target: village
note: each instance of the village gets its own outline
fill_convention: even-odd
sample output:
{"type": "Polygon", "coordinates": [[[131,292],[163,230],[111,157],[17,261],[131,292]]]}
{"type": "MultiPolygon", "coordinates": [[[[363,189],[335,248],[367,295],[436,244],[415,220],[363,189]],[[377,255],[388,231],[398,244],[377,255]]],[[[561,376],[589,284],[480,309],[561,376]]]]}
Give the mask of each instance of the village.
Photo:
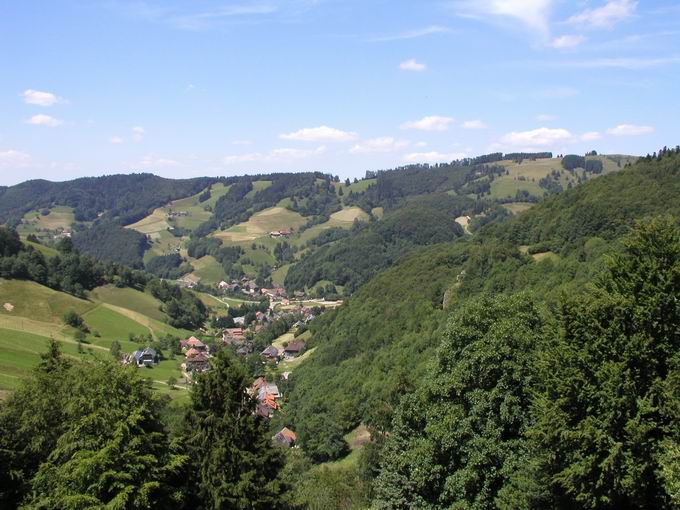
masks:
{"type": "MultiPolygon", "coordinates": [[[[245,361],[257,360],[260,374],[253,381],[247,392],[256,402],[255,413],[266,419],[271,419],[283,404],[283,395],[277,383],[288,381],[295,366],[304,360],[305,353],[312,353],[307,347],[311,334],[307,328],[313,320],[328,310],[341,305],[343,301],[304,300],[304,293],[296,293],[291,300],[282,286],[275,285],[267,288],[259,288],[253,279],[244,278],[229,282],[221,281],[216,287],[216,294],[225,296],[246,295],[250,300],[240,307],[231,307],[227,316],[217,323],[227,322],[229,326],[215,328],[211,331],[203,330],[181,340],[171,349],[178,360],[178,365],[186,388],[190,386],[198,375],[210,370],[210,362],[220,349],[228,349],[245,361]]],[[[161,362],[161,354],[151,346],[146,346],[124,356],[121,363],[142,369],[155,367],[161,362]]],[[[276,444],[289,448],[295,444],[296,434],[284,426],[272,438],[276,444]]]]}

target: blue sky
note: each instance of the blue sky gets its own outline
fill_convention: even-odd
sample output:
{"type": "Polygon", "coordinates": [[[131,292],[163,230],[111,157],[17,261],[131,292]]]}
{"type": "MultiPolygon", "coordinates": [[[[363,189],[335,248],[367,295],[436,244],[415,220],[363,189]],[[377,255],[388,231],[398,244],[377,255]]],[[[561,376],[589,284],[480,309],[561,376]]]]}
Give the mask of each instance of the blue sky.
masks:
{"type": "Polygon", "coordinates": [[[8,185],[32,178],[63,180],[79,176],[144,171],[172,177],[287,171],[318,170],[351,177],[364,175],[365,170],[387,168],[415,162],[438,162],[495,151],[540,150],[581,153],[594,148],[600,152],[642,154],[680,143],[680,88],[680,5],[674,1],[597,0],[583,1],[533,0],[286,0],[224,1],[6,0],[0,6],[0,184],[8,185]]]}

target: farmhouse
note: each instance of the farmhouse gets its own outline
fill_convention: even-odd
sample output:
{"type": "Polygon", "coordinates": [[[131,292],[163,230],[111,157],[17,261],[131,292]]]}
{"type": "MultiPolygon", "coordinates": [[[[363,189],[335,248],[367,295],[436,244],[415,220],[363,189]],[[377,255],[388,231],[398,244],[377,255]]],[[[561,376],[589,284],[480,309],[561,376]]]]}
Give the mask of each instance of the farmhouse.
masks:
{"type": "Polygon", "coordinates": [[[284,349],[283,354],[286,359],[292,359],[298,356],[303,353],[306,347],[306,343],[301,340],[297,340],[288,344],[284,349]]]}
{"type": "Polygon", "coordinates": [[[291,447],[295,442],[297,438],[295,433],[291,430],[284,426],[280,431],[273,436],[272,439],[274,443],[280,446],[291,447]]]}
{"type": "Polygon", "coordinates": [[[271,345],[261,352],[261,356],[262,356],[271,360],[278,360],[280,355],[278,349],[272,345],[271,345]]]}
{"type": "Polygon", "coordinates": [[[245,340],[245,338],[243,330],[239,328],[228,328],[223,332],[222,339],[224,345],[238,345],[242,344],[245,340]]]}
{"type": "Polygon", "coordinates": [[[159,362],[160,358],[155,349],[148,347],[143,350],[138,350],[133,352],[129,360],[130,363],[134,362],[138,367],[151,367],[159,362]]]}
{"type": "Polygon", "coordinates": [[[207,370],[209,367],[209,360],[208,356],[201,352],[197,352],[196,354],[186,359],[185,365],[188,372],[201,372],[207,370]]]}
{"type": "Polygon", "coordinates": [[[188,339],[180,341],[180,347],[183,352],[192,349],[194,349],[200,352],[207,352],[207,346],[200,340],[193,336],[188,339]]]}

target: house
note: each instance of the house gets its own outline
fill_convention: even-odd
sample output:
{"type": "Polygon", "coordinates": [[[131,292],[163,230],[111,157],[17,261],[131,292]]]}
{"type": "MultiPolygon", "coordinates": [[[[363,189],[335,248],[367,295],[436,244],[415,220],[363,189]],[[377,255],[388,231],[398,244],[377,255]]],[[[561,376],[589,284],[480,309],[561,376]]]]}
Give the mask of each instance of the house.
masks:
{"type": "Polygon", "coordinates": [[[192,358],[198,355],[199,354],[202,352],[196,349],[192,348],[185,352],[185,355],[187,359],[192,358]]]}
{"type": "Polygon", "coordinates": [[[138,350],[132,353],[130,361],[135,363],[139,367],[151,367],[159,362],[160,358],[155,349],[148,347],[143,350],[138,350]]]}
{"type": "Polygon", "coordinates": [[[281,396],[277,385],[273,383],[269,383],[265,381],[258,389],[258,400],[263,401],[267,399],[277,399],[281,396]]]}
{"type": "Polygon", "coordinates": [[[252,383],[251,388],[253,390],[253,394],[258,393],[261,388],[265,385],[266,385],[266,379],[263,377],[259,377],[252,383]]]}
{"type": "Polygon", "coordinates": [[[236,354],[240,356],[246,356],[250,354],[251,352],[251,347],[248,345],[244,345],[237,349],[236,354]]]}
{"type": "MultiPolygon", "coordinates": [[[[200,340],[193,336],[185,341],[185,346],[189,349],[194,349],[198,351],[203,352],[207,351],[207,346],[200,340]]],[[[180,346],[183,344],[180,342],[180,346]]]]}
{"type": "Polygon", "coordinates": [[[234,323],[240,325],[245,325],[245,316],[240,316],[242,317],[235,317],[234,319],[234,323]]]}
{"type": "Polygon", "coordinates": [[[243,330],[239,328],[228,328],[223,332],[222,339],[224,345],[238,345],[243,343],[245,339],[243,330]]]}
{"type": "Polygon", "coordinates": [[[287,359],[291,359],[296,357],[302,354],[306,347],[306,343],[301,340],[297,340],[289,343],[284,349],[283,355],[287,359]]]}
{"type": "Polygon", "coordinates": [[[209,367],[209,358],[205,354],[201,352],[196,352],[198,353],[191,357],[187,357],[186,362],[185,361],[187,371],[190,372],[194,371],[197,372],[201,372],[207,370],[209,367]]]}
{"type": "Polygon", "coordinates": [[[274,443],[280,446],[291,447],[295,442],[297,438],[295,433],[291,430],[284,426],[280,431],[273,436],[272,439],[274,443]]]}
{"type": "Polygon", "coordinates": [[[261,352],[261,356],[268,358],[272,360],[278,360],[279,358],[279,352],[277,348],[272,345],[271,345],[261,352]]]}
{"type": "Polygon", "coordinates": [[[218,285],[218,287],[220,290],[224,290],[228,289],[230,284],[225,281],[220,281],[218,285]]]}

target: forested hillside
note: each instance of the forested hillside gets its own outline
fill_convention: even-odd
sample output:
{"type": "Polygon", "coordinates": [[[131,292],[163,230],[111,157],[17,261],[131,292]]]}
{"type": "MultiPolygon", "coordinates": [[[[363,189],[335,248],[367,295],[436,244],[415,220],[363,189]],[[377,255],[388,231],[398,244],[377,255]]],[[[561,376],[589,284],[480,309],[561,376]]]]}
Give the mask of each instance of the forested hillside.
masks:
{"type": "Polygon", "coordinates": [[[389,427],[392,406],[397,394],[415,385],[431,354],[438,346],[448,313],[475,295],[534,291],[540,303],[556,303],[563,292],[578,292],[604,269],[605,254],[621,251],[619,237],[630,229],[635,219],[660,214],[680,215],[680,154],[668,152],[658,158],[643,160],[632,167],[564,192],[503,223],[488,226],[471,240],[436,246],[413,255],[369,282],[343,307],[315,324],[312,344],[318,347],[314,356],[297,372],[289,398],[295,410],[288,420],[310,437],[322,433],[323,423],[337,423],[339,432],[348,431],[362,421],[381,430],[389,427]]]}
{"type": "Polygon", "coordinates": [[[68,206],[74,209],[76,221],[91,221],[103,214],[123,225],[136,221],[149,213],[154,209],[172,200],[194,194],[216,181],[216,178],[201,178],[181,180],[167,179],[149,174],[132,174],[82,178],[64,182],[53,182],[42,180],[27,181],[0,191],[0,222],[15,225],[20,221],[24,214],[32,210],[48,209],[56,205],[68,206]]]}

